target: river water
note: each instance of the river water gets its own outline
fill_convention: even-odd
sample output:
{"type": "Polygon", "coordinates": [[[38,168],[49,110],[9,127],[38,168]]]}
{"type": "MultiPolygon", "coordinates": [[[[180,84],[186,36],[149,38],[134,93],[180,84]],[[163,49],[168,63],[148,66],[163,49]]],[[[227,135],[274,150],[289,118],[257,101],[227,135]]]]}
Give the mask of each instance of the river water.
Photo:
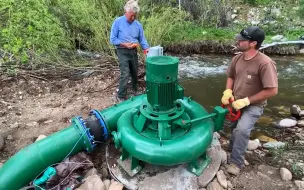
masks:
{"type": "MultiPolygon", "coordinates": [[[[232,56],[214,55],[196,55],[194,56],[180,57],[179,72],[179,81],[185,89],[185,95],[193,97],[193,99],[205,107],[210,112],[212,111],[213,107],[221,104],[221,100],[222,94],[225,89],[226,79],[225,73],[231,60],[232,56]]],[[[262,117],[257,124],[258,127],[270,127],[272,123],[289,116],[289,107],[294,104],[300,105],[303,110],[304,102],[304,57],[286,56],[270,56],[276,62],[277,66],[279,81],[279,93],[274,97],[269,99],[267,106],[262,117]]]]}

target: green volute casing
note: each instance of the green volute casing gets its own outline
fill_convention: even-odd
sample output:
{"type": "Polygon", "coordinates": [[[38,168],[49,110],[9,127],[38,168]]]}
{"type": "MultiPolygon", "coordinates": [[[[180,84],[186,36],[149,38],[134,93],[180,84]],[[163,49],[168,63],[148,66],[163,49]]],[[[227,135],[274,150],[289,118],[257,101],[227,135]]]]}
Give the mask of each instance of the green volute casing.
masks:
{"type": "MultiPolygon", "coordinates": [[[[152,164],[169,166],[188,162],[192,161],[197,158],[205,152],[209,146],[212,140],[214,129],[214,124],[212,119],[207,119],[197,122],[192,125],[190,130],[184,135],[178,138],[167,140],[162,141],[162,145],[160,145],[160,141],[157,139],[150,139],[143,136],[137,132],[133,126],[132,118],[137,109],[131,109],[122,115],[118,121],[117,126],[118,126],[117,131],[122,147],[133,156],[138,159],[146,162],[152,164]]],[[[202,106],[197,103],[193,101],[188,102],[188,98],[183,98],[185,99],[180,102],[184,105],[189,116],[194,119],[208,115],[208,113],[202,106]]]]}

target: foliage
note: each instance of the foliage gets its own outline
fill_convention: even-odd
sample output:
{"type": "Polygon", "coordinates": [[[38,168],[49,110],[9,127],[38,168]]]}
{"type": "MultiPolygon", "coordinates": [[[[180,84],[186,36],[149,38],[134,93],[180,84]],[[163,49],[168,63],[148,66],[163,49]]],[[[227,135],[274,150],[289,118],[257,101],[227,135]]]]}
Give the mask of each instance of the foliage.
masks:
{"type": "Polygon", "coordinates": [[[243,0],[244,3],[247,3],[251,5],[265,5],[269,4],[273,2],[272,0],[243,0]]]}
{"type": "Polygon", "coordinates": [[[300,0],[299,2],[300,8],[299,6],[299,11],[298,12],[300,17],[304,19],[304,0],[300,0]]]}
{"type": "Polygon", "coordinates": [[[212,39],[218,41],[233,41],[234,39],[234,35],[237,33],[238,29],[236,28],[217,28],[219,29],[207,27],[196,25],[190,22],[189,22],[185,24],[184,24],[179,27],[175,28],[174,33],[171,37],[171,42],[189,41],[206,40],[210,40],[212,39]]]}
{"type": "Polygon", "coordinates": [[[303,166],[301,166],[298,164],[294,163],[291,168],[292,173],[293,173],[295,178],[297,178],[302,179],[300,178],[304,177],[304,170],[303,166]]]}
{"type": "MultiPolygon", "coordinates": [[[[0,11],[3,19],[1,25],[1,37],[0,45],[2,46],[3,50],[9,52],[9,54],[13,54],[16,60],[23,63],[27,62],[31,55],[38,54],[48,51],[52,51],[57,52],[61,48],[69,48],[70,46],[65,31],[60,27],[61,23],[57,18],[50,14],[44,1],[34,0],[19,1],[7,0],[2,0],[0,3],[0,11]]],[[[4,60],[9,58],[4,56],[4,60]]]]}
{"type": "MultiPolygon", "coordinates": [[[[44,0],[40,1],[36,0],[2,0],[0,3],[0,62],[12,62],[9,64],[24,63],[28,63],[35,64],[39,62],[37,59],[45,60],[54,59],[52,60],[67,59],[63,51],[75,51],[75,49],[84,49],[90,51],[103,51],[115,57],[114,47],[109,42],[110,30],[112,23],[116,17],[123,15],[123,7],[126,0],[99,1],[95,0],[44,0]]],[[[231,15],[235,6],[243,6],[244,0],[183,0],[181,5],[182,11],[178,9],[178,0],[141,0],[139,3],[141,10],[138,20],[143,24],[145,35],[150,45],[164,45],[178,41],[214,40],[219,41],[228,41],[233,40],[234,34],[238,32],[243,25],[234,24],[231,19],[231,15]]],[[[296,37],[303,34],[303,30],[300,25],[294,26],[294,20],[297,20],[297,16],[291,10],[293,5],[287,3],[298,3],[298,0],[283,0],[268,4],[269,0],[250,0],[260,6],[261,4],[276,8],[277,5],[282,11],[282,15],[277,15],[268,9],[261,20],[261,25],[266,31],[268,39],[270,35],[282,34],[289,39],[297,39],[296,37]]],[[[300,0],[300,5],[299,12],[304,18],[304,0],[300,0]]],[[[52,65],[55,61],[46,61],[52,65]]],[[[249,24],[244,22],[244,26],[249,24]]],[[[250,4],[249,0],[245,2],[250,4]]]]}
{"type": "MultiPolygon", "coordinates": [[[[184,25],[185,21],[185,19],[190,15],[188,15],[183,11],[179,11],[178,9],[168,7],[170,8],[161,8],[160,7],[158,11],[152,11],[152,14],[149,16],[142,16],[140,19],[144,27],[145,31],[145,35],[150,45],[151,46],[163,44],[167,42],[172,40],[173,33],[176,32],[175,29],[180,27],[184,25]]],[[[156,10],[159,8],[157,7],[156,7],[152,10],[156,10]]]]}

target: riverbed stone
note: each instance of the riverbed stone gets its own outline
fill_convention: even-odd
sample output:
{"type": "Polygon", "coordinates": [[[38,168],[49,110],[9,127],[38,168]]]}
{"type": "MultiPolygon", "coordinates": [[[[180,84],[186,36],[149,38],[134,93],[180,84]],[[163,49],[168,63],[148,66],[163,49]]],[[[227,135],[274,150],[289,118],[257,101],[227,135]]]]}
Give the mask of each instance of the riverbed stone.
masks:
{"type": "Polygon", "coordinates": [[[260,145],[260,141],[257,139],[253,140],[249,140],[247,150],[251,150],[249,151],[256,150],[260,145]]]}
{"type": "Polygon", "coordinates": [[[271,181],[271,178],[268,176],[260,172],[257,172],[257,175],[266,180],[271,181]]]}
{"type": "Polygon", "coordinates": [[[298,122],[297,120],[297,125],[300,127],[304,127],[304,120],[299,120],[298,122]]]}
{"type": "Polygon", "coordinates": [[[301,108],[297,105],[292,105],[290,108],[290,114],[295,117],[298,117],[301,111],[301,108]]]}
{"type": "Polygon", "coordinates": [[[294,182],[296,186],[297,186],[299,190],[303,190],[304,188],[304,181],[296,180],[294,182]]]}
{"type": "Polygon", "coordinates": [[[86,178],[84,183],[79,187],[75,190],[105,190],[106,188],[104,184],[98,175],[94,175],[90,176],[86,178]]]}
{"type": "Polygon", "coordinates": [[[98,173],[97,169],[93,167],[94,168],[92,168],[88,171],[87,172],[84,177],[85,178],[86,178],[93,175],[98,175],[98,173]]]}
{"type": "Polygon", "coordinates": [[[111,182],[109,179],[107,179],[103,181],[104,185],[105,185],[105,189],[108,190],[109,190],[109,189],[111,182]]]}
{"type": "Polygon", "coordinates": [[[301,112],[300,110],[299,116],[302,117],[304,116],[304,110],[302,110],[301,112]]]}
{"type": "Polygon", "coordinates": [[[102,168],[101,173],[101,174],[103,178],[107,178],[108,176],[108,170],[106,168],[102,168]]]}
{"type": "Polygon", "coordinates": [[[290,119],[286,118],[288,119],[284,119],[278,122],[277,125],[278,128],[288,128],[293,127],[297,125],[297,121],[293,120],[294,119],[290,119]]]}
{"type": "Polygon", "coordinates": [[[223,170],[219,170],[221,171],[218,171],[216,175],[217,177],[217,179],[220,185],[226,189],[228,185],[227,183],[227,179],[225,174],[224,174],[223,170]]]}
{"type": "Polygon", "coordinates": [[[44,135],[39,135],[35,142],[39,141],[47,137],[44,135]]]}
{"type": "Polygon", "coordinates": [[[227,153],[223,150],[221,150],[221,163],[222,165],[227,164],[227,160],[228,158],[227,153]]]}
{"type": "Polygon", "coordinates": [[[288,169],[284,168],[280,168],[280,173],[282,180],[286,181],[290,181],[292,178],[292,174],[288,169]]]}
{"type": "Polygon", "coordinates": [[[215,180],[214,181],[208,184],[207,189],[208,190],[223,190],[222,186],[215,180]]]}

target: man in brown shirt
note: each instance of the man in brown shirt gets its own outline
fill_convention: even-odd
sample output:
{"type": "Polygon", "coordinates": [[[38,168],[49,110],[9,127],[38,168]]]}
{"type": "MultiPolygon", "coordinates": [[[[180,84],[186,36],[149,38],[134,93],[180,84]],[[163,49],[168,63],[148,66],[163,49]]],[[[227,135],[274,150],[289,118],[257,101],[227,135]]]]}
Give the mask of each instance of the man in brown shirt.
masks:
{"type": "Polygon", "coordinates": [[[227,168],[227,172],[236,175],[240,173],[240,169],[244,164],[244,157],[248,144],[250,133],[254,126],[254,125],[262,114],[268,98],[276,95],[278,91],[278,81],[275,63],[273,60],[258,50],[261,46],[265,38],[265,32],[256,26],[251,26],[239,32],[241,33],[236,36],[237,43],[237,47],[242,53],[234,57],[227,71],[227,76],[226,89],[221,100],[223,104],[228,105],[230,98],[233,102],[232,105],[234,109],[241,110],[242,115],[237,122],[236,126],[233,130],[230,141],[230,147],[232,150],[230,164],[227,168]]]}

